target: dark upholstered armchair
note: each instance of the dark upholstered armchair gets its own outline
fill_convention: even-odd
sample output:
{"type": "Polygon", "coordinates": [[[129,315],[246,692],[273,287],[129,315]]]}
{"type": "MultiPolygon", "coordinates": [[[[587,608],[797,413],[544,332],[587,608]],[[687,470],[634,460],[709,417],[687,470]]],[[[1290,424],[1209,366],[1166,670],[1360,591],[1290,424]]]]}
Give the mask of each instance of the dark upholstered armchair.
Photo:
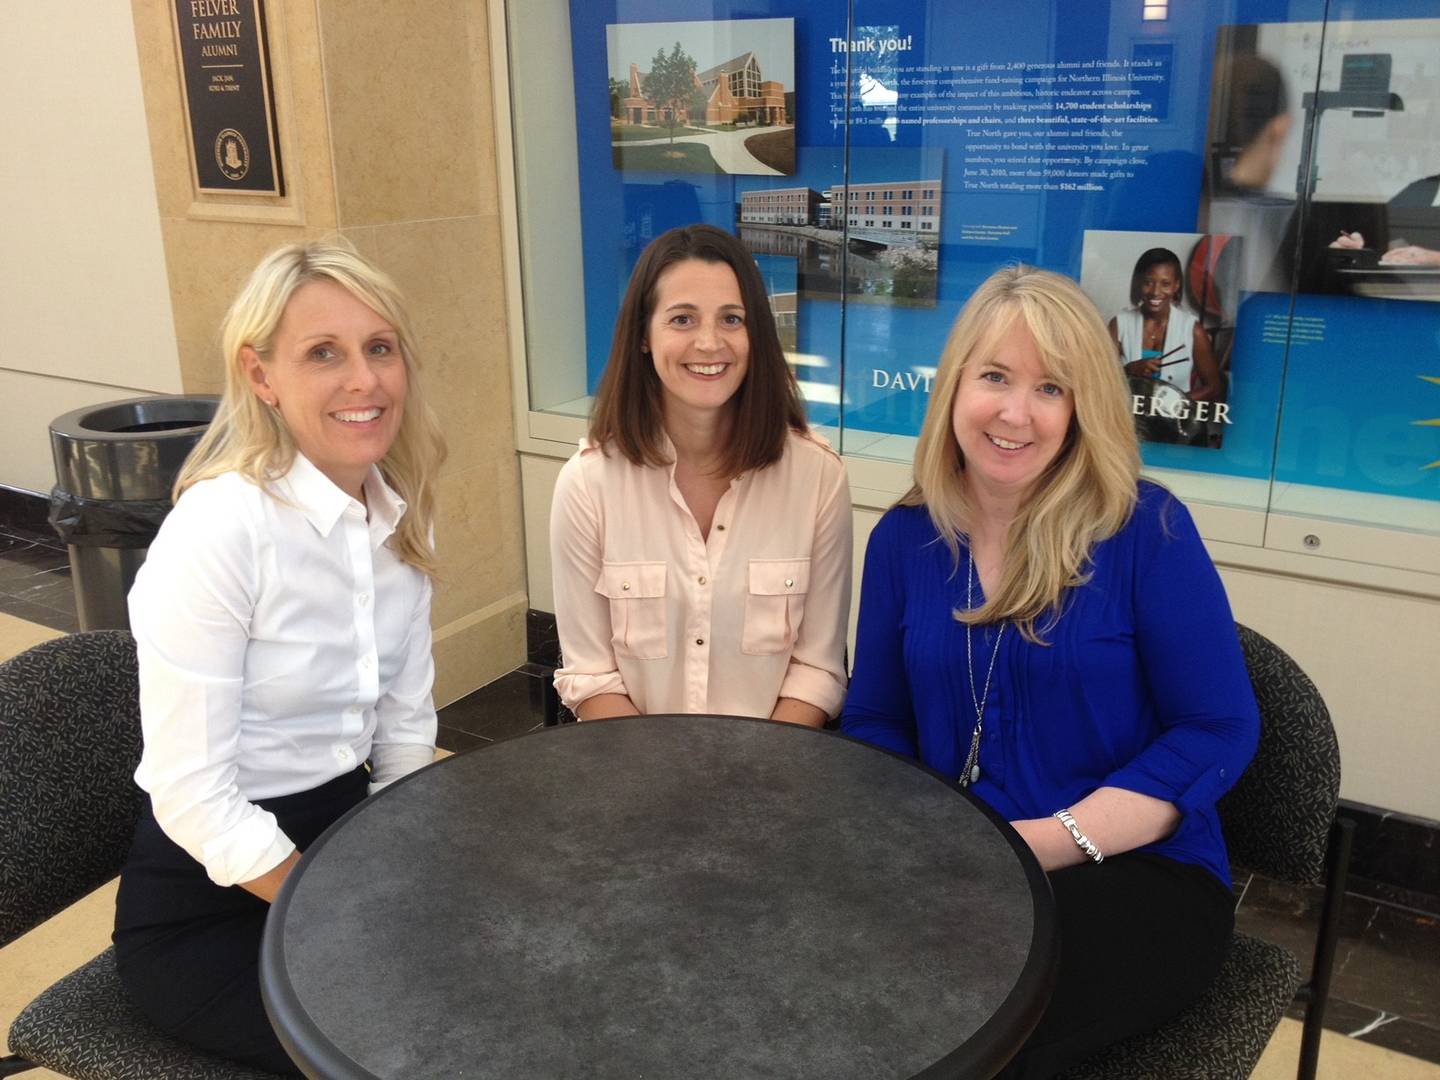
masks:
{"type": "Polygon", "coordinates": [[[1326,891],[1309,981],[1303,982],[1298,961],[1285,948],[1236,932],[1226,962],[1211,989],[1198,1003],[1154,1032],[1119,1043],[1064,1075],[1071,1080],[1137,1080],[1164,1077],[1174,1080],[1242,1080],[1249,1076],[1290,1003],[1297,1000],[1306,1004],[1298,1077],[1313,1080],[1331,974],[1354,823],[1336,817],[1340,778],[1339,750],[1329,713],[1315,685],[1283,650],[1253,630],[1237,627],[1261,713],[1261,738],[1254,761],[1218,807],[1233,863],[1271,878],[1297,884],[1324,883],[1326,891]]]}
{"type": "MultiPolygon", "coordinates": [[[[98,631],[54,639],[0,664],[0,860],[0,945],[6,944],[114,877],[125,860],[144,795],[132,781],[141,748],[136,655],[133,639],[124,631],[98,631]]],[[[0,1059],[0,1077],[41,1066],[80,1080],[277,1080],[274,1076],[201,1053],[158,1032],[132,1007],[116,975],[113,949],[108,950],[55,984],[23,1010],[9,1030],[10,1057],[0,1059]]]]}

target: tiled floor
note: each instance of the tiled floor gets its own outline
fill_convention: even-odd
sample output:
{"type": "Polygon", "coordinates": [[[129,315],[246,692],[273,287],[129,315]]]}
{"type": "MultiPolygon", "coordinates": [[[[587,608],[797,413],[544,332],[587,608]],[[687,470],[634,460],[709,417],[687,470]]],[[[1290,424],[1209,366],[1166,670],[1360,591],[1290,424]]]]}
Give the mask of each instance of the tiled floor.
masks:
{"type": "Polygon", "coordinates": [[[0,527],[0,612],[61,631],[72,632],[80,629],[75,613],[67,550],[54,535],[10,527],[0,527]]]}
{"type": "MultiPolygon", "coordinates": [[[[1327,1028],[1319,1075],[1338,1078],[1365,1075],[1371,1080],[1440,1080],[1440,897],[1397,893],[1363,884],[1346,898],[1327,1028]]],[[[56,632],[77,630],[65,551],[57,541],[35,533],[0,526],[0,661],[56,632]]],[[[113,907],[104,889],[0,952],[0,1031],[29,998],[106,944],[113,907]],[[77,944],[70,952],[53,950],[55,939],[77,944]]],[[[544,668],[527,664],[440,711],[439,745],[444,751],[461,752],[527,733],[542,725],[544,668]]],[[[1237,872],[1237,928],[1283,944],[1308,963],[1319,906],[1319,889],[1291,886],[1237,872]]],[[[1264,1078],[1293,1076],[1299,1025],[1286,1021],[1254,1074],[1264,1078]]]]}
{"type": "MultiPolygon", "coordinates": [[[[1427,908],[1405,907],[1350,891],[1345,898],[1326,1024],[1327,1028],[1434,1063],[1440,1063],[1440,915],[1436,897],[1413,897],[1427,908]]],[[[1237,887],[1246,886],[1236,916],[1238,929],[1286,946],[1299,957],[1309,958],[1321,903],[1320,888],[1293,886],[1256,877],[1237,881],[1237,887]]],[[[1290,1015],[1301,1016],[1297,1006],[1290,1015]]]]}
{"type": "Polygon", "coordinates": [[[527,733],[543,725],[543,680],[549,676],[549,668],[527,664],[438,711],[439,728],[437,742],[440,747],[457,753],[503,739],[527,733]]]}

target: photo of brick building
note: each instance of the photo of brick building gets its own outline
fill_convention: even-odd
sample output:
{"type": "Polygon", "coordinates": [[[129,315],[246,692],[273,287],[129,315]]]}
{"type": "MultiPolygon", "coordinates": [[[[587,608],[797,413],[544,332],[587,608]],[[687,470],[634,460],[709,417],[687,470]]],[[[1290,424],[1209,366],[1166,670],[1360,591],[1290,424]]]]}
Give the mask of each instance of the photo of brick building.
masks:
{"type": "Polygon", "coordinates": [[[606,26],[609,69],[609,104],[612,156],[615,167],[625,171],[767,175],[793,175],[796,169],[794,19],[737,19],[655,23],[619,23],[606,26]]]}
{"type": "MultiPolygon", "coordinates": [[[[702,122],[707,124],[750,123],[768,126],[782,125],[788,122],[785,85],[777,80],[765,80],[758,59],[752,50],[695,75],[695,88],[704,95],[703,113],[697,110],[694,116],[689,105],[683,105],[674,110],[674,119],[679,123],[702,122]]],[[[672,109],[645,96],[644,87],[647,74],[632,61],[629,72],[629,95],[620,101],[624,118],[631,124],[654,125],[665,122],[671,118],[672,109]]]]}

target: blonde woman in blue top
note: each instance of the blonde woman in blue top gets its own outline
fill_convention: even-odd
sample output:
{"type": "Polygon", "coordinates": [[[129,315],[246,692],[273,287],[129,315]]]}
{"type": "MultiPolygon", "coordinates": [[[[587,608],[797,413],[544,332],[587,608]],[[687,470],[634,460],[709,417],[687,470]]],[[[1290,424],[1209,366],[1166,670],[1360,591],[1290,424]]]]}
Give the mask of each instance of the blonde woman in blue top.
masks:
{"type": "Polygon", "coordinates": [[[842,724],[848,734],[910,756],[962,783],[1009,820],[1051,876],[1061,928],[1060,979],[1046,1015],[1005,1076],[1049,1076],[1126,1036],[1154,1027],[1196,999],[1221,965],[1233,922],[1228,863],[1214,804],[1246,767],[1258,739],[1258,712],[1223,587],[1185,507],[1160,487],[1139,480],[1140,461],[1124,378],[1102,317],[1073,281],[1056,274],[1017,265],[994,274],[967,303],[947,343],[917,451],[914,488],[876,525],[865,559],[855,668],[842,724]]]}

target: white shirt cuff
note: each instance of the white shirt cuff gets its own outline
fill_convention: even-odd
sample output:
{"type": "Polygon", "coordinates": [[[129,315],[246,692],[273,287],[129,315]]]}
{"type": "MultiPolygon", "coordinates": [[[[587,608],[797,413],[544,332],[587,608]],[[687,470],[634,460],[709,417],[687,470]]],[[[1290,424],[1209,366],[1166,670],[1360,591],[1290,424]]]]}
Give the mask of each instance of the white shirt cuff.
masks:
{"type": "Polygon", "coordinates": [[[280,830],[273,814],[261,811],[246,818],[233,828],[203,844],[201,860],[211,880],[221,886],[235,885],[255,879],[278,866],[296,850],[294,843],[280,830]]]}
{"type": "Polygon", "coordinates": [[[779,697],[796,699],[820,708],[829,718],[838,715],[844,701],[846,689],[829,671],[808,665],[792,659],[781,685],[779,697]]]}
{"type": "Polygon", "coordinates": [[[435,752],[433,746],[420,743],[390,743],[372,746],[371,760],[372,770],[368,793],[373,794],[397,780],[429,764],[434,760],[435,752]]]}

